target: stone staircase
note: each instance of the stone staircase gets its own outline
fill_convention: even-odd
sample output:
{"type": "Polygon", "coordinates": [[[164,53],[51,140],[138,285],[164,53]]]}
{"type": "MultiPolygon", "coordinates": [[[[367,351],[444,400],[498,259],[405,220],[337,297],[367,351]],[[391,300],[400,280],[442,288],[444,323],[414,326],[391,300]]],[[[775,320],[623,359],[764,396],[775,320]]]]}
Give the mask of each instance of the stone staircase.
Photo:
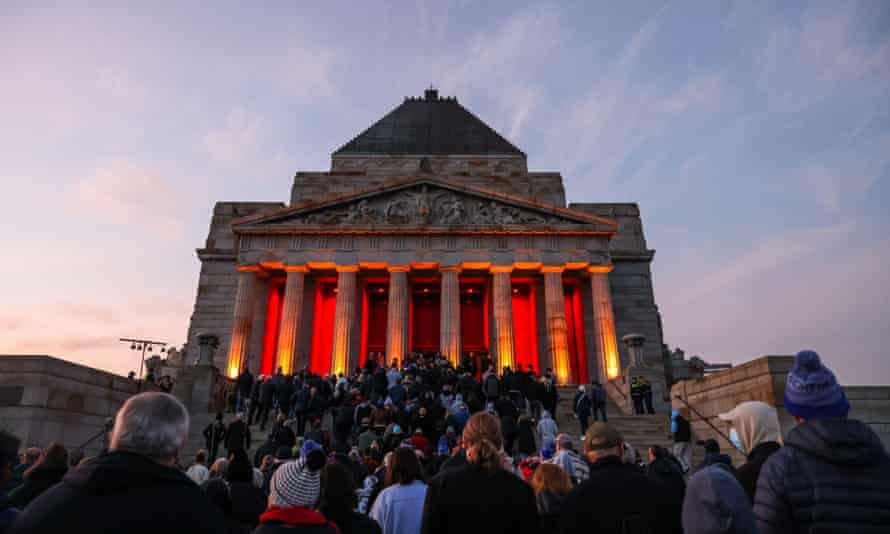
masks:
{"type": "MultiPolygon", "coordinates": [[[[640,451],[641,456],[645,457],[646,450],[649,446],[657,445],[669,448],[673,442],[670,432],[670,421],[669,416],[664,414],[642,415],[626,415],[613,401],[610,395],[607,405],[608,422],[620,432],[626,442],[640,451]]],[[[572,401],[577,389],[573,387],[559,387],[560,400],[557,409],[556,420],[560,430],[571,435],[576,439],[580,438],[580,426],[578,420],[574,418],[572,401]]]]}

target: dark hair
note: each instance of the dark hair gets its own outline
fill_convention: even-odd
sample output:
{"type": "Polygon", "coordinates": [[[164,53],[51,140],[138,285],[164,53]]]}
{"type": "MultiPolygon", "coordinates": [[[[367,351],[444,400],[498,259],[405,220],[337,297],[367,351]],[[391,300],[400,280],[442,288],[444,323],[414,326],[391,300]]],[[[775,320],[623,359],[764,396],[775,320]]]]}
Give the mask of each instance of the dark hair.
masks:
{"type": "Polygon", "coordinates": [[[202,463],[206,462],[208,453],[204,450],[202,449],[196,452],[196,462],[198,463],[202,463]]]}
{"type": "Polygon", "coordinates": [[[230,482],[251,482],[253,479],[253,468],[251,463],[248,458],[247,454],[242,450],[236,450],[232,452],[232,458],[229,462],[225,476],[225,479],[230,482]]]}
{"type": "Polygon", "coordinates": [[[398,447],[392,453],[386,475],[385,487],[395,484],[409,484],[415,480],[419,480],[425,483],[425,477],[422,466],[419,461],[413,448],[403,447],[398,447]]]}
{"type": "Polygon", "coordinates": [[[356,483],[352,474],[348,467],[340,463],[335,463],[326,464],[321,473],[321,489],[319,509],[325,517],[339,525],[348,524],[348,519],[357,504],[356,483]]]}
{"type": "Polygon", "coordinates": [[[62,444],[58,443],[52,443],[34,464],[26,470],[23,476],[27,480],[35,471],[42,470],[54,470],[67,471],[68,465],[68,452],[62,444]]]}
{"type": "Polygon", "coordinates": [[[327,459],[323,451],[318,449],[313,450],[306,456],[305,465],[309,470],[313,471],[317,471],[321,469],[326,465],[327,459]]]}

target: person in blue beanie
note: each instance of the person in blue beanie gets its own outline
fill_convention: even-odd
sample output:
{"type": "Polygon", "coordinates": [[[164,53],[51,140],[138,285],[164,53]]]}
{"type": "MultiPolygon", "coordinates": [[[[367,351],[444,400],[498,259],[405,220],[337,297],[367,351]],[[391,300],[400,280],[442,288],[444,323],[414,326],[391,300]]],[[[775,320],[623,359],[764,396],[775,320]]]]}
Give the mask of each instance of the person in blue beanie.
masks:
{"type": "Polygon", "coordinates": [[[799,424],[788,433],[784,446],[768,458],[760,472],[754,497],[754,513],[760,534],[819,532],[869,534],[887,531],[890,521],[890,457],[876,434],[868,425],[848,417],[850,406],[843,388],[838,383],[833,372],[824,365],[816,351],[806,350],[798,353],[788,375],[784,397],[784,408],[799,424]]]}

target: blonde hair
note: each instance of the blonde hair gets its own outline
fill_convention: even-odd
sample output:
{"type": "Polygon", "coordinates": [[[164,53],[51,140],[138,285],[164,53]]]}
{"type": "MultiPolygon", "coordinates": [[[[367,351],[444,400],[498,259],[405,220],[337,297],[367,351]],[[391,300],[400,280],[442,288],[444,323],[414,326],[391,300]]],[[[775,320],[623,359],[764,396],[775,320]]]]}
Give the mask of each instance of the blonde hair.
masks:
{"type": "Polygon", "coordinates": [[[503,439],[499,419],[486,412],[478,412],[469,418],[464,428],[462,436],[463,444],[466,450],[468,462],[478,465],[487,471],[493,472],[501,467],[501,450],[503,446],[503,439]]]}
{"type": "Polygon", "coordinates": [[[566,495],[572,490],[572,483],[570,478],[566,472],[560,467],[554,464],[542,463],[535,470],[530,483],[536,496],[545,490],[558,495],[566,495]]]}

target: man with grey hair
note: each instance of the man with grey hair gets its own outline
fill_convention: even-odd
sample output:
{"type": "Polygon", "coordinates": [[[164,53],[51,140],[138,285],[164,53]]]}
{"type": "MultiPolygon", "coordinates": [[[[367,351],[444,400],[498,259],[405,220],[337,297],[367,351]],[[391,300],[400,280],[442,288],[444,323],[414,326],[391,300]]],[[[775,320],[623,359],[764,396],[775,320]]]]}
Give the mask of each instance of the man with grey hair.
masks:
{"type": "Polygon", "coordinates": [[[168,393],[148,392],[130,397],[117,413],[111,435],[109,452],[87,465],[70,470],[61,482],[40,495],[21,513],[11,529],[11,533],[108,532],[148,533],[180,531],[212,533],[225,531],[224,516],[200,488],[175,467],[178,455],[188,438],[189,415],[182,403],[168,393]]]}

